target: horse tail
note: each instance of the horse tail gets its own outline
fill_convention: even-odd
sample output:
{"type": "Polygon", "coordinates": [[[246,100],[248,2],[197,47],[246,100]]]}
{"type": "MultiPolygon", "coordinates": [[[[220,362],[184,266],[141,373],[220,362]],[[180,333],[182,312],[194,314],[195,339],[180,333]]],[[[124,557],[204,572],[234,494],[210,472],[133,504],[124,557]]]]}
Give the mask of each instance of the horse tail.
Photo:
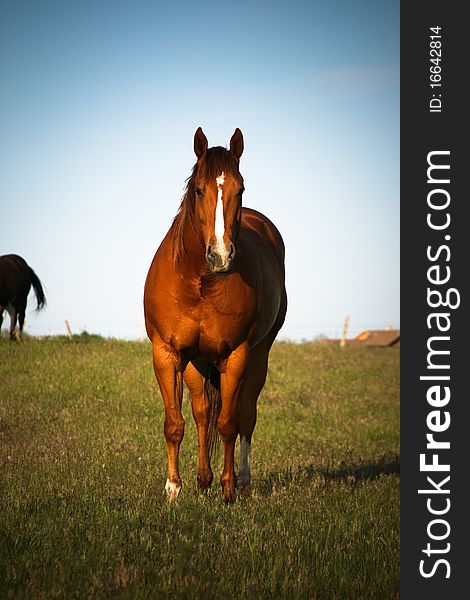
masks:
{"type": "Polygon", "coordinates": [[[40,310],[46,305],[46,300],[42,285],[38,277],[35,273],[31,267],[28,267],[30,272],[31,282],[36,296],[37,302],[37,306],[36,311],[40,310]]]}
{"type": "Polygon", "coordinates": [[[205,390],[206,396],[209,402],[209,418],[207,434],[207,443],[209,456],[210,458],[217,447],[219,437],[218,432],[218,420],[221,409],[220,373],[216,368],[211,365],[209,375],[205,380],[205,390]]]}

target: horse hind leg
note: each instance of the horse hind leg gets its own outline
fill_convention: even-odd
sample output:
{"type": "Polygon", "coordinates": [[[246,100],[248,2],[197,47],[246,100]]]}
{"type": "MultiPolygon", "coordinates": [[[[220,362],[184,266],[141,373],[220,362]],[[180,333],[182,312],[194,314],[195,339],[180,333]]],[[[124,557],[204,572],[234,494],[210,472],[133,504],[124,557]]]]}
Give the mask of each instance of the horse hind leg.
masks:
{"type": "Polygon", "coordinates": [[[17,313],[18,315],[18,322],[19,328],[18,339],[22,341],[22,337],[25,320],[26,312],[26,304],[19,306],[17,313]]]}
{"type": "Polygon", "coordinates": [[[16,333],[16,328],[17,318],[18,314],[16,308],[13,304],[9,303],[7,307],[8,312],[10,316],[10,331],[9,329],[10,340],[14,341],[18,341],[20,339],[19,338],[16,333]]]}
{"type": "Polygon", "coordinates": [[[239,472],[237,478],[237,487],[245,494],[249,495],[251,490],[251,475],[250,462],[251,440],[252,430],[250,434],[245,433],[240,436],[240,457],[239,472]]]}
{"type": "Polygon", "coordinates": [[[201,365],[196,366],[189,362],[184,373],[184,380],[190,392],[192,409],[194,420],[196,424],[198,436],[198,468],[197,481],[198,485],[201,490],[206,490],[211,486],[213,479],[213,474],[210,463],[210,451],[208,438],[211,407],[206,388],[206,381],[209,377],[210,371],[201,365]]]}
{"type": "Polygon", "coordinates": [[[235,501],[235,490],[236,484],[234,466],[234,455],[235,445],[238,434],[238,429],[237,408],[241,390],[243,386],[249,351],[248,344],[243,344],[234,351],[227,360],[224,370],[221,373],[221,391],[222,403],[220,415],[218,421],[218,427],[220,435],[224,444],[224,466],[221,478],[221,483],[225,502],[228,503],[235,501]]]}
{"type": "Polygon", "coordinates": [[[19,339],[22,340],[23,331],[25,319],[25,312],[20,312],[18,316],[19,333],[18,334],[19,339]]]}
{"type": "Polygon", "coordinates": [[[237,480],[237,487],[246,494],[250,494],[251,484],[251,477],[250,458],[252,435],[256,423],[257,411],[257,401],[266,380],[268,365],[268,354],[272,343],[261,343],[250,351],[247,368],[242,388],[240,394],[237,417],[238,421],[238,427],[240,438],[240,455],[239,470],[237,480]]]}

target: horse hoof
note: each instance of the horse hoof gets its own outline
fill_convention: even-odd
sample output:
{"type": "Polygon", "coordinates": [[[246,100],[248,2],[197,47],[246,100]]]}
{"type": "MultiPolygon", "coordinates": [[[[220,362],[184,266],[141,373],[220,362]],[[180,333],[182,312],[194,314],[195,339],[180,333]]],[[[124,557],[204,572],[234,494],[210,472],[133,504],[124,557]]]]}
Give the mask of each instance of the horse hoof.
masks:
{"type": "Polygon", "coordinates": [[[248,475],[239,474],[237,478],[237,488],[241,490],[249,489],[251,486],[251,477],[252,476],[248,475]]]}
{"type": "Polygon", "coordinates": [[[230,504],[235,502],[236,497],[235,490],[234,486],[229,485],[225,485],[225,487],[222,483],[222,488],[224,500],[225,504],[230,504]]]}
{"type": "Polygon", "coordinates": [[[232,504],[235,502],[236,498],[236,496],[234,492],[233,493],[226,495],[224,493],[224,501],[226,505],[232,504]]]}
{"type": "Polygon", "coordinates": [[[246,485],[240,485],[238,482],[237,487],[238,493],[245,497],[251,497],[252,493],[251,484],[249,483],[246,485]]]}
{"type": "Polygon", "coordinates": [[[165,487],[165,489],[168,499],[172,502],[176,501],[181,490],[181,484],[172,482],[171,483],[169,479],[167,479],[165,487]]]}
{"type": "Polygon", "coordinates": [[[197,483],[199,490],[203,491],[207,491],[210,487],[212,483],[213,479],[213,475],[211,471],[207,473],[203,474],[198,474],[197,477],[197,483]]]}

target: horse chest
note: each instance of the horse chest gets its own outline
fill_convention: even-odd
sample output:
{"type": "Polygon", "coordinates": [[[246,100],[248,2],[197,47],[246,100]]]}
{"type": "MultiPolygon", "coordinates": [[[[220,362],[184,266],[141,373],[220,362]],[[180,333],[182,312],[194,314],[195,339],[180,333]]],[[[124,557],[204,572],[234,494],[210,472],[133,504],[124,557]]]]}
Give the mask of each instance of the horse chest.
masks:
{"type": "Polygon", "coordinates": [[[188,351],[192,354],[208,356],[213,358],[226,356],[248,336],[252,324],[256,317],[256,298],[251,290],[230,286],[227,281],[222,285],[206,287],[199,281],[195,283],[188,282],[178,287],[171,301],[175,311],[165,311],[165,319],[166,341],[179,351],[188,351]]]}
{"type": "Polygon", "coordinates": [[[202,354],[207,354],[214,353],[220,355],[225,355],[238,346],[243,340],[247,339],[253,320],[252,312],[241,311],[236,304],[224,303],[226,304],[219,304],[203,300],[200,304],[197,311],[199,316],[198,322],[199,336],[198,347],[202,354]]]}

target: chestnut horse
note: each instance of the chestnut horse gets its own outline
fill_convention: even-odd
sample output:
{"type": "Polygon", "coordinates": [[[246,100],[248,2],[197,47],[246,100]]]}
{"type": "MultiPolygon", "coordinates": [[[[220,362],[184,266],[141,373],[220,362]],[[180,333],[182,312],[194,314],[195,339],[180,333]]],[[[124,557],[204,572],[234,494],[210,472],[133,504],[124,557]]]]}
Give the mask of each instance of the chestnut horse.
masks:
{"type": "Polygon", "coordinates": [[[251,483],[249,452],[256,419],[256,402],[266,380],[269,350],[285,318],[287,299],[285,287],[284,244],[280,233],[267,217],[252,209],[242,207],[243,179],[239,171],[239,162],[244,146],[242,132],[237,127],[230,141],[229,149],[221,147],[208,148],[208,140],[200,127],[194,136],[194,148],[197,159],[176,217],[155,255],[147,276],[144,293],[144,306],[146,329],[153,346],[153,365],[165,406],[164,432],[167,444],[168,473],[165,489],[169,498],[175,501],[181,489],[178,456],[185,425],[181,410],[184,380],[191,394],[192,410],[198,433],[198,486],[206,490],[214,480],[209,459],[218,430],[224,445],[224,464],[221,481],[224,500],[231,503],[235,498],[234,449],[237,438],[240,434],[240,458],[238,486],[247,490],[251,483]]]}
{"type": "Polygon", "coordinates": [[[10,340],[21,339],[25,318],[28,295],[32,286],[35,292],[37,301],[37,306],[36,310],[40,310],[45,304],[45,297],[41,282],[33,270],[26,262],[23,258],[17,255],[11,254],[9,255],[0,256],[0,331],[3,321],[3,314],[4,310],[8,310],[10,317],[10,340]],[[17,318],[19,323],[19,335],[16,334],[16,328],[17,318]]]}

